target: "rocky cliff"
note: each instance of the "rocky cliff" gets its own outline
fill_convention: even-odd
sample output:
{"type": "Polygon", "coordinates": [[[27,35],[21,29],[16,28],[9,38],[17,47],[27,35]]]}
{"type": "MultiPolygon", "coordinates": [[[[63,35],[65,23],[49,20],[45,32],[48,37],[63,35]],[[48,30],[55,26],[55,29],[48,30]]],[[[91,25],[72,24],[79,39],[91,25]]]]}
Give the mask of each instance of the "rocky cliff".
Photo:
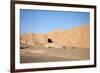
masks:
{"type": "Polygon", "coordinates": [[[27,33],[21,34],[20,39],[21,37],[21,43],[28,44],[33,46],[38,45],[42,45],[43,46],[49,43],[48,40],[48,38],[52,40],[54,44],[59,45],[57,46],[61,46],[68,47],[66,46],[76,47],[89,48],[90,44],[90,29],[89,25],[85,25],[81,26],[75,27],[71,29],[69,29],[62,31],[59,29],[49,32],[46,34],[41,34],[27,33]]]}

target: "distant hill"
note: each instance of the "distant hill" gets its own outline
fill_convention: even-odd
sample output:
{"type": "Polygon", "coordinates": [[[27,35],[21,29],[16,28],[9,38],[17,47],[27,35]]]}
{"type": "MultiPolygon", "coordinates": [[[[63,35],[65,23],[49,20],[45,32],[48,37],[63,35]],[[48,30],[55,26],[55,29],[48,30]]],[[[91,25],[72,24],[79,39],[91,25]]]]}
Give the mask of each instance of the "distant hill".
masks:
{"type": "Polygon", "coordinates": [[[35,46],[33,45],[43,45],[48,44],[48,38],[52,40],[54,44],[55,43],[57,45],[61,46],[65,46],[65,47],[69,46],[76,47],[89,48],[90,42],[90,29],[89,25],[81,25],[83,26],[74,27],[74,28],[62,31],[60,29],[56,29],[53,31],[49,32],[46,34],[41,34],[27,33],[21,34],[20,39],[21,37],[21,43],[22,43],[26,44],[25,43],[35,46]]]}

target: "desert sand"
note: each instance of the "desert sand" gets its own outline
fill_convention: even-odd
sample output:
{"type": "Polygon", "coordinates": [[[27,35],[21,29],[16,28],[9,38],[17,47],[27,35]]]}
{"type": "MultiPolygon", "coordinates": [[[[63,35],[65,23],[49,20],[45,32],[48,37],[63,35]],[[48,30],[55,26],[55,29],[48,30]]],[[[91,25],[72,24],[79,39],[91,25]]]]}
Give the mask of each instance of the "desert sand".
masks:
{"type": "Polygon", "coordinates": [[[89,49],[80,48],[76,48],[72,49],[71,47],[65,48],[67,49],[57,48],[57,51],[56,48],[48,48],[37,46],[39,47],[32,47],[34,48],[30,47],[32,48],[21,49],[21,61],[20,59],[21,63],[27,63],[42,62],[46,62],[61,61],[71,61],[84,60],[88,60],[89,58],[89,49]]]}

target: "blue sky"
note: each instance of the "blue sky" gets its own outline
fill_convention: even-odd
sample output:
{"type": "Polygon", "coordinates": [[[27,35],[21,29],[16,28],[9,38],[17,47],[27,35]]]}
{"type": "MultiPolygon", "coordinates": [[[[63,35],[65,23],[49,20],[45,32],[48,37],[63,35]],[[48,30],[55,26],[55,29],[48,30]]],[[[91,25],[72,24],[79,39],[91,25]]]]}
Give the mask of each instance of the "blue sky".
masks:
{"type": "Polygon", "coordinates": [[[90,13],[86,12],[76,12],[60,11],[56,11],[40,10],[33,10],[25,9],[21,9],[20,12],[20,23],[21,33],[25,33],[29,32],[36,33],[47,33],[52,31],[56,29],[64,30],[66,29],[70,29],[74,27],[80,26],[86,24],[88,24],[89,26],[90,22],[90,13]]]}

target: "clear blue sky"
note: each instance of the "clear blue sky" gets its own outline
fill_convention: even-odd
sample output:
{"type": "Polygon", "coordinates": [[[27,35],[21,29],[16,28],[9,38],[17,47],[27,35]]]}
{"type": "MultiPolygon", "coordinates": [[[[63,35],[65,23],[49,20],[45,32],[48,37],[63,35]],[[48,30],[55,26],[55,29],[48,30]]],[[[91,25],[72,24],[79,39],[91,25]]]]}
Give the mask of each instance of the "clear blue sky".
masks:
{"type": "Polygon", "coordinates": [[[31,32],[34,33],[45,33],[53,31],[54,29],[58,29],[63,30],[72,28],[78,26],[86,24],[88,24],[89,26],[90,22],[90,13],[86,12],[76,12],[60,11],[56,11],[40,10],[33,10],[25,9],[21,9],[20,12],[20,19],[21,17],[20,23],[21,33],[31,32]]]}

